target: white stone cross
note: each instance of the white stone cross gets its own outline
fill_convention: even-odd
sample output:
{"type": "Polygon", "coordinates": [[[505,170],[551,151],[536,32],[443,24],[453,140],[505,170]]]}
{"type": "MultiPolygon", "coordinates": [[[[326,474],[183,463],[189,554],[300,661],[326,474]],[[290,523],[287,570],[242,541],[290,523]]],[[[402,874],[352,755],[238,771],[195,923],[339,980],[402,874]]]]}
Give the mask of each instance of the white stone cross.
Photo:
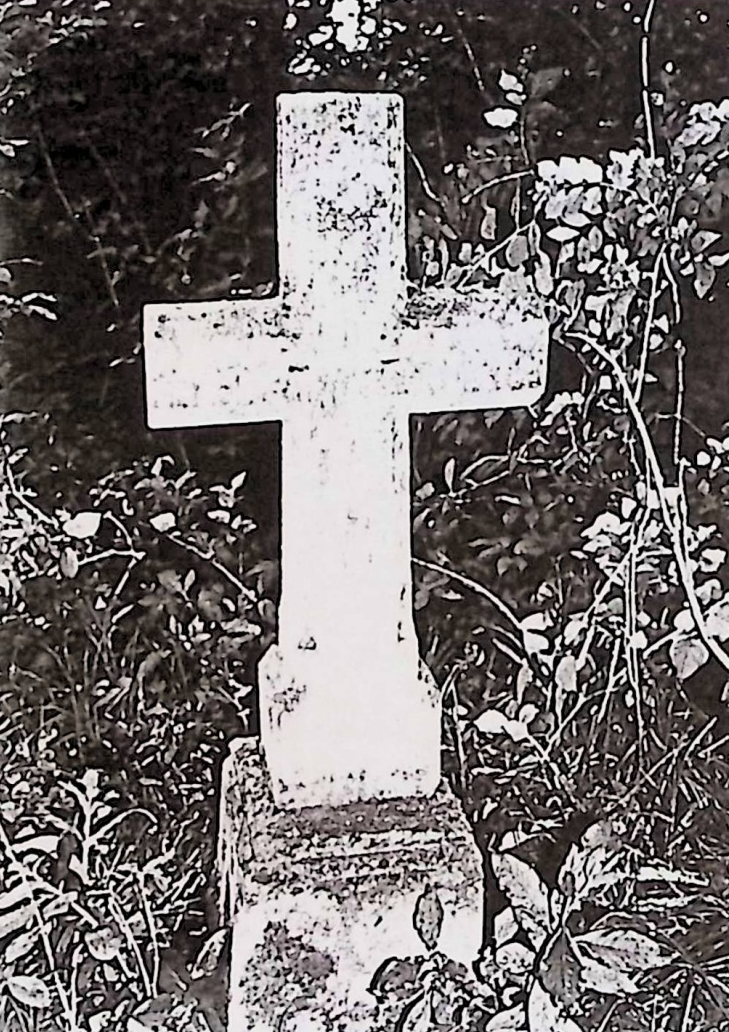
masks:
{"type": "Polygon", "coordinates": [[[544,387],[547,335],[544,321],[496,298],[431,292],[406,300],[403,101],[395,94],[315,93],[282,94],[278,100],[277,224],[280,286],[278,296],[262,300],[223,300],[147,306],[143,314],[149,426],[156,428],[282,420],[282,584],[278,641],[259,665],[262,742],[276,802],[284,808],[433,793],[440,778],[440,700],[431,676],[419,659],[411,603],[410,474],[409,416],[414,413],[528,405],[537,399],[544,387]]]}

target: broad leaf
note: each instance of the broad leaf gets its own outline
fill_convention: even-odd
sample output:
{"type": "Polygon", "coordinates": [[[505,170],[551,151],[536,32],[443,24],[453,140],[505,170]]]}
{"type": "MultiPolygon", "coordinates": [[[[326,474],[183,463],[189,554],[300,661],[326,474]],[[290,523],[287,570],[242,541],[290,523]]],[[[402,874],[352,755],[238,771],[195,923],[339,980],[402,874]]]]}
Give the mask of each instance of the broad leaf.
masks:
{"type": "Polygon", "coordinates": [[[428,950],[433,950],[437,944],[442,926],[444,914],[443,907],[435,889],[429,885],[419,897],[416,903],[413,919],[413,924],[420,939],[428,950]]]}
{"type": "Polygon", "coordinates": [[[527,1022],[529,1032],[583,1032],[579,1025],[566,1014],[562,1005],[552,998],[540,983],[537,978],[533,984],[527,1000],[527,1022]]]}
{"type": "Polygon", "coordinates": [[[526,1015],[523,1003],[507,1010],[500,1011],[489,1020],[484,1029],[484,1032],[526,1032],[527,1026],[526,1015]]]}
{"type": "Polygon", "coordinates": [[[498,967],[515,977],[520,978],[534,971],[536,960],[536,955],[532,949],[520,942],[511,942],[497,948],[495,954],[495,961],[498,967]]]}
{"type": "Polygon", "coordinates": [[[99,528],[101,520],[101,513],[93,511],[82,511],[71,518],[64,523],[62,528],[65,534],[73,538],[81,540],[92,537],[96,534],[99,528]]]}
{"type": "Polygon", "coordinates": [[[496,709],[488,709],[473,722],[480,732],[487,735],[505,734],[514,741],[522,741],[529,736],[527,724],[520,720],[509,718],[496,709]]]}
{"type": "Polygon", "coordinates": [[[22,929],[26,929],[32,924],[34,916],[34,912],[31,906],[21,906],[9,911],[0,914],[0,938],[22,929]]]}
{"type": "Polygon", "coordinates": [[[660,943],[639,932],[628,929],[594,929],[575,937],[575,946],[580,955],[584,952],[607,968],[620,970],[630,975],[637,975],[645,971],[665,965],[672,959],[669,950],[660,943]]]}
{"type": "Polygon", "coordinates": [[[400,1032],[432,1032],[430,994],[426,993],[410,1004],[398,1027],[400,1032]]]}
{"type": "Polygon", "coordinates": [[[504,853],[491,855],[494,872],[500,887],[506,896],[522,929],[526,932],[535,949],[539,949],[547,937],[550,927],[548,891],[538,874],[530,865],[512,854],[504,853]]]}
{"type": "Polygon", "coordinates": [[[610,822],[597,822],[585,833],[577,844],[572,845],[558,873],[557,885],[574,909],[582,902],[608,887],[626,879],[629,873],[627,852],[613,833],[610,822]]]}
{"type": "Polygon", "coordinates": [[[25,956],[33,950],[40,942],[39,935],[35,929],[24,933],[11,940],[4,952],[4,959],[7,964],[11,964],[25,956]]]}
{"type": "Polygon", "coordinates": [[[499,947],[515,939],[519,933],[519,927],[517,923],[513,908],[510,905],[495,916],[494,921],[493,929],[495,945],[499,947]]]}
{"type": "Polygon", "coordinates": [[[211,934],[204,943],[198,953],[190,973],[192,979],[197,979],[214,973],[221,959],[229,934],[227,928],[220,928],[211,934]]]}
{"type": "Polygon", "coordinates": [[[709,651],[701,640],[693,638],[679,638],[671,642],[669,649],[669,654],[678,676],[682,680],[687,680],[702,667],[709,660],[709,651]]]}
{"type": "Polygon", "coordinates": [[[25,1006],[36,1009],[44,1009],[49,1007],[51,1002],[50,993],[42,980],[34,976],[14,975],[8,977],[6,981],[7,990],[17,1001],[25,1006]]]}

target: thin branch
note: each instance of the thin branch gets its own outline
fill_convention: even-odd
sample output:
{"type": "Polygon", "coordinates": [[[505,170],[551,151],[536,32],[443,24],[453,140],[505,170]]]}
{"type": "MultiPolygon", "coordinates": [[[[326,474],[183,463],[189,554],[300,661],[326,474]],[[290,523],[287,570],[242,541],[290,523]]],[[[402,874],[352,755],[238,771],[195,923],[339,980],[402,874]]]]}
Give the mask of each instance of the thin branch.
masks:
{"type": "Polygon", "coordinates": [[[88,227],[88,235],[97,249],[93,254],[98,257],[111,302],[115,310],[119,313],[120,305],[113,278],[106,256],[106,252],[102,241],[95,231],[89,210],[89,204],[85,198],[83,204],[84,214],[88,227]]]}
{"type": "Polygon", "coordinates": [[[176,534],[168,533],[167,538],[172,541],[180,547],[207,563],[235,586],[241,595],[254,604],[258,601],[256,594],[222,564],[215,559],[211,553],[207,554],[195,546],[190,544],[176,534]]]}
{"type": "Polygon", "coordinates": [[[597,341],[582,333],[570,332],[570,336],[586,345],[610,366],[624,396],[625,402],[642,443],[646,462],[653,479],[663,520],[670,537],[672,549],[682,587],[699,636],[714,657],[725,670],[729,671],[729,656],[709,631],[698,599],[678,517],[672,511],[663,474],[652,439],[643,415],[636,403],[624,372],[614,356],[597,341]]]}
{"type": "Polygon", "coordinates": [[[660,272],[663,267],[666,249],[666,244],[662,243],[650,273],[650,288],[647,311],[644,325],[638,369],[637,380],[634,395],[635,401],[640,402],[644,388],[650,347],[650,339],[653,328],[657,301],[663,289],[663,285],[660,280],[660,272]]]}
{"type": "Polygon", "coordinates": [[[523,633],[520,622],[510,608],[497,596],[482,584],[462,574],[446,567],[413,557],[413,565],[444,575],[486,599],[511,625],[518,632],[519,638],[523,640],[523,633]]]}
{"type": "Polygon", "coordinates": [[[422,163],[413,150],[410,144],[406,141],[405,146],[406,152],[418,174],[424,194],[442,208],[442,202],[429,183],[425,169],[422,163]]]}
{"type": "Polygon", "coordinates": [[[87,205],[84,202],[84,212],[89,228],[85,234],[79,223],[78,214],[74,210],[60,182],[41,126],[36,124],[36,133],[40,146],[42,157],[50,178],[53,189],[71,224],[93,242],[96,248],[95,254],[99,259],[111,301],[115,310],[119,310],[120,306],[101,241],[94,231],[87,205]]]}
{"type": "Polygon", "coordinates": [[[651,73],[650,66],[651,36],[652,24],[657,2],[657,0],[648,0],[642,26],[640,46],[641,94],[641,100],[645,124],[646,138],[649,157],[654,160],[656,156],[656,138],[651,99],[651,73]]]}
{"type": "Polygon", "coordinates": [[[468,58],[470,63],[472,72],[478,88],[482,95],[487,96],[486,85],[473,49],[461,26],[457,13],[447,4],[449,18],[468,58]]]}
{"type": "Polygon", "coordinates": [[[128,209],[131,221],[138,230],[146,255],[152,255],[151,245],[144,226],[138,219],[134,211],[131,207],[126,196],[108,164],[104,160],[87,131],[83,131],[83,138],[91,153],[118,199],[123,208],[128,209]]]}
{"type": "Polygon", "coordinates": [[[682,341],[677,341],[675,346],[676,356],[676,393],[675,416],[673,439],[673,459],[674,467],[678,469],[681,457],[681,446],[685,389],[685,358],[686,350],[682,341]]]}
{"type": "Polygon", "coordinates": [[[465,195],[461,198],[461,203],[466,204],[485,191],[510,181],[522,179],[536,174],[532,168],[519,171],[512,172],[497,177],[480,185],[469,193],[465,195]]]}

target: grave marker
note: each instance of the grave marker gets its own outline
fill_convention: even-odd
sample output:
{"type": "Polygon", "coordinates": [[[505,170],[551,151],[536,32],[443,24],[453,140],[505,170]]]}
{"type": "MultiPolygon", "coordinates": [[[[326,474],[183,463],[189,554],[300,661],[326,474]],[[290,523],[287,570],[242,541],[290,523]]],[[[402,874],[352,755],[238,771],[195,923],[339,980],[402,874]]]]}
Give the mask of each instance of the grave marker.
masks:
{"type": "Polygon", "coordinates": [[[376,967],[389,957],[422,953],[412,920],[414,904],[425,886],[435,887],[445,911],[439,947],[456,960],[470,964],[482,944],[482,862],[469,827],[440,778],[440,701],[431,677],[419,658],[411,607],[409,416],[417,413],[531,404],[544,389],[547,326],[521,306],[490,296],[431,291],[407,298],[402,103],[395,95],[307,93],[279,97],[277,222],[280,286],[277,298],[147,306],[143,318],[150,427],[169,427],[282,420],[282,587],[278,640],[259,667],[264,762],[249,739],[234,743],[223,767],[219,852],[222,910],[234,922],[228,1027],[252,1032],[375,1031],[375,1008],[367,987],[376,967]]]}
{"type": "Polygon", "coordinates": [[[298,93],[278,97],[277,222],[280,288],[276,298],[146,306],[144,324],[149,423],[154,428],[282,420],[282,586],[278,640],[260,666],[262,739],[277,804],[293,807],[434,792],[440,777],[440,704],[432,679],[419,659],[411,607],[409,414],[526,405],[538,398],[544,384],[546,337],[542,322],[517,307],[451,294],[409,305],[406,297],[405,222],[402,101],[398,96],[382,94],[298,93]]]}

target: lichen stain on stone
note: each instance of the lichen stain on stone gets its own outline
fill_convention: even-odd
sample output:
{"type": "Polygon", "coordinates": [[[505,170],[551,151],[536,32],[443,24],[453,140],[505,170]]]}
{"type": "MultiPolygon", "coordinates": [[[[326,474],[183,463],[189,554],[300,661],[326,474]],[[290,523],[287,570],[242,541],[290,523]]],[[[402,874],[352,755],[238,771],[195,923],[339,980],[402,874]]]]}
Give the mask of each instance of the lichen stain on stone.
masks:
{"type": "Polygon", "coordinates": [[[240,986],[246,999],[251,1019],[260,1021],[261,1027],[270,1027],[273,1014],[277,1011],[280,1023],[285,1016],[307,1008],[312,1000],[319,998],[325,993],[327,980],[336,972],[336,963],[331,955],[313,947],[298,936],[292,935],[281,922],[269,922],[264,932],[262,942],[257,946],[251,959],[252,969],[266,973],[265,979],[259,979],[240,986]]]}

